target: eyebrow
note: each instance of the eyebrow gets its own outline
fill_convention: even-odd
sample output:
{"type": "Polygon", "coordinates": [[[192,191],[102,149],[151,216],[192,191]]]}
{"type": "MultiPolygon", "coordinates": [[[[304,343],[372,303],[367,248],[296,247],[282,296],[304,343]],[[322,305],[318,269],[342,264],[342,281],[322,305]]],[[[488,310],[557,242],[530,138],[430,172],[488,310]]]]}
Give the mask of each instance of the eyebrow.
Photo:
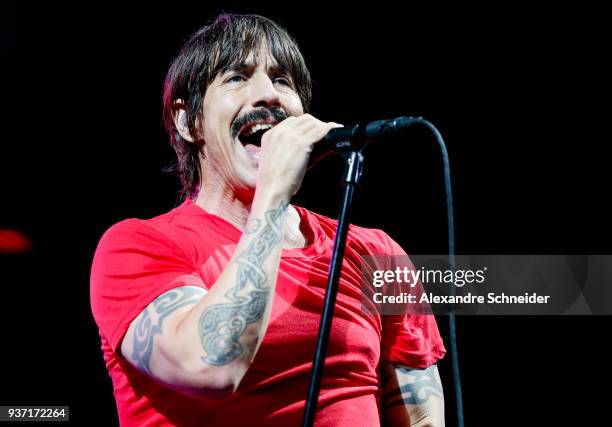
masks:
{"type": "MultiPolygon", "coordinates": [[[[250,61],[248,62],[243,62],[237,63],[227,68],[226,72],[235,72],[242,71],[256,67],[257,63],[250,61]]],[[[290,76],[290,74],[286,68],[277,64],[269,67],[270,70],[276,74],[290,76]]]]}
{"type": "Polygon", "coordinates": [[[229,67],[226,71],[240,71],[245,69],[254,67],[256,65],[252,62],[241,62],[233,65],[229,67]]]}

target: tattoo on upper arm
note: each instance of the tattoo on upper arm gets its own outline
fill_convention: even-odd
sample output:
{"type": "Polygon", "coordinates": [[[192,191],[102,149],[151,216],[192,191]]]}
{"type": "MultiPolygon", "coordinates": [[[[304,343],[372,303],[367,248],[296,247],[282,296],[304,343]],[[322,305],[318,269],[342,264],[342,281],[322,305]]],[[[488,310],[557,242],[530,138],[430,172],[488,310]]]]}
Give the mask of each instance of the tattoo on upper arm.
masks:
{"type": "Polygon", "coordinates": [[[197,304],[206,292],[204,289],[193,286],[181,286],[166,292],[157,298],[142,312],[137,321],[133,337],[133,350],[131,356],[135,363],[137,368],[151,376],[150,365],[151,357],[153,349],[153,342],[155,335],[161,334],[164,320],[167,316],[171,314],[179,308],[189,304],[197,304]]]}
{"type": "Polygon", "coordinates": [[[394,366],[396,381],[391,382],[388,386],[385,397],[385,406],[389,407],[391,406],[412,404],[417,405],[426,403],[433,395],[443,399],[443,391],[437,366],[433,365],[425,369],[416,369],[400,366],[394,366]]]}
{"type": "Polygon", "coordinates": [[[212,365],[224,365],[230,363],[242,354],[244,350],[239,340],[245,331],[248,325],[259,321],[264,314],[270,290],[267,276],[262,268],[265,261],[282,238],[282,227],[284,215],[288,205],[284,201],[278,208],[265,212],[265,225],[258,221],[252,221],[251,225],[255,226],[256,232],[251,229],[247,232],[257,233],[245,251],[236,257],[235,261],[238,265],[237,274],[237,282],[224,296],[231,302],[215,304],[205,309],[202,313],[199,320],[199,334],[205,354],[201,359],[205,362],[212,365]]]}

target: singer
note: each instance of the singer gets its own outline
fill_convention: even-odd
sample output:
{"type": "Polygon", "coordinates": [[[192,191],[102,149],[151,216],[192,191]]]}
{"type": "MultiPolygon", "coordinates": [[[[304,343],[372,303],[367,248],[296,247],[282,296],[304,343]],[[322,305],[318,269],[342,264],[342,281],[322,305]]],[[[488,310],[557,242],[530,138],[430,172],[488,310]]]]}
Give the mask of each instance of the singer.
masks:
{"type": "MultiPolygon", "coordinates": [[[[181,49],[168,71],[164,86],[163,119],[177,157],[175,168],[182,185],[182,204],[152,219],[127,219],[114,225],[103,235],[96,250],[91,273],[91,308],[101,336],[103,354],[113,385],[121,426],[297,426],[301,423],[319,323],[336,221],[289,203],[301,185],[312,147],[339,124],[321,121],[307,113],[311,95],[311,80],[303,58],[293,38],[277,24],[261,16],[222,14],[192,35],[181,49]]],[[[443,393],[436,363],[446,353],[433,315],[383,316],[362,312],[359,279],[363,255],[406,255],[384,231],[350,226],[315,425],[320,426],[444,426],[443,393]]]]}

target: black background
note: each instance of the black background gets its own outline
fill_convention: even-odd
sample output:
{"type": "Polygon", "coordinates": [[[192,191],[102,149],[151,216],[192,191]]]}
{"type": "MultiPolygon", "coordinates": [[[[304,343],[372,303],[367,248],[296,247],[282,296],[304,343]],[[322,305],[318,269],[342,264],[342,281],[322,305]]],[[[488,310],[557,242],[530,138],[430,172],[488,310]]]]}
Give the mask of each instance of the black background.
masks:
{"type": "MultiPolygon", "coordinates": [[[[1,404],[69,405],[75,425],[117,423],[111,384],[104,367],[97,330],[89,309],[88,275],[95,244],[109,225],[128,217],[149,217],[174,207],[178,187],[175,179],[160,172],[174,157],[160,120],[162,82],[179,43],[219,11],[261,13],[283,24],[300,44],[314,81],[313,115],[345,124],[404,115],[422,115],[437,125],[446,139],[452,163],[458,253],[610,253],[608,134],[603,131],[609,111],[609,67],[605,64],[611,35],[602,11],[587,5],[578,6],[504,4],[447,6],[417,2],[377,3],[353,5],[276,2],[256,5],[165,2],[161,5],[116,3],[57,4],[5,3],[2,7],[2,130],[0,227],[21,231],[33,242],[34,250],[22,255],[1,255],[1,303],[2,357],[1,404]]],[[[458,317],[458,337],[464,392],[466,425],[607,425],[606,389],[611,379],[606,348],[610,317],[515,317],[458,317]]],[[[447,240],[440,156],[430,133],[414,128],[402,140],[370,147],[364,180],[356,199],[353,223],[385,229],[410,253],[445,253],[447,240]]],[[[308,174],[295,202],[334,218],[338,210],[340,161],[329,159],[308,174]]],[[[449,356],[439,364],[446,387],[447,425],[456,425],[449,356]]],[[[439,317],[439,326],[448,343],[447,317],[439,317]]]]}

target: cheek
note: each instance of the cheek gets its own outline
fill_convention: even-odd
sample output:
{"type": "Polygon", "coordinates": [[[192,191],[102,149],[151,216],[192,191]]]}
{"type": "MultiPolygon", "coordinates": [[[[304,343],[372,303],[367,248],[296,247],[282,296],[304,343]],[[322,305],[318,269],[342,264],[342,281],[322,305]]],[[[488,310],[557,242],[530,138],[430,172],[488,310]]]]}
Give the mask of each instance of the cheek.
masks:
{"type": "Polygon", "coordinates": [[[204,103],[203,111],[205,140],[221,140],[226,137],[230,136],[229,128],[236,112],[238,108],[236,100],[231,96],[219,93],[204,103]]]}
{"type": "Polygon", "coordinates": [[[286,107],[288,114],[292,116],[298,116],[304,113],[303,107],[300,99],[297,94],[292,94],[287,96],[287,97],[283,103],[286,107]]]}

